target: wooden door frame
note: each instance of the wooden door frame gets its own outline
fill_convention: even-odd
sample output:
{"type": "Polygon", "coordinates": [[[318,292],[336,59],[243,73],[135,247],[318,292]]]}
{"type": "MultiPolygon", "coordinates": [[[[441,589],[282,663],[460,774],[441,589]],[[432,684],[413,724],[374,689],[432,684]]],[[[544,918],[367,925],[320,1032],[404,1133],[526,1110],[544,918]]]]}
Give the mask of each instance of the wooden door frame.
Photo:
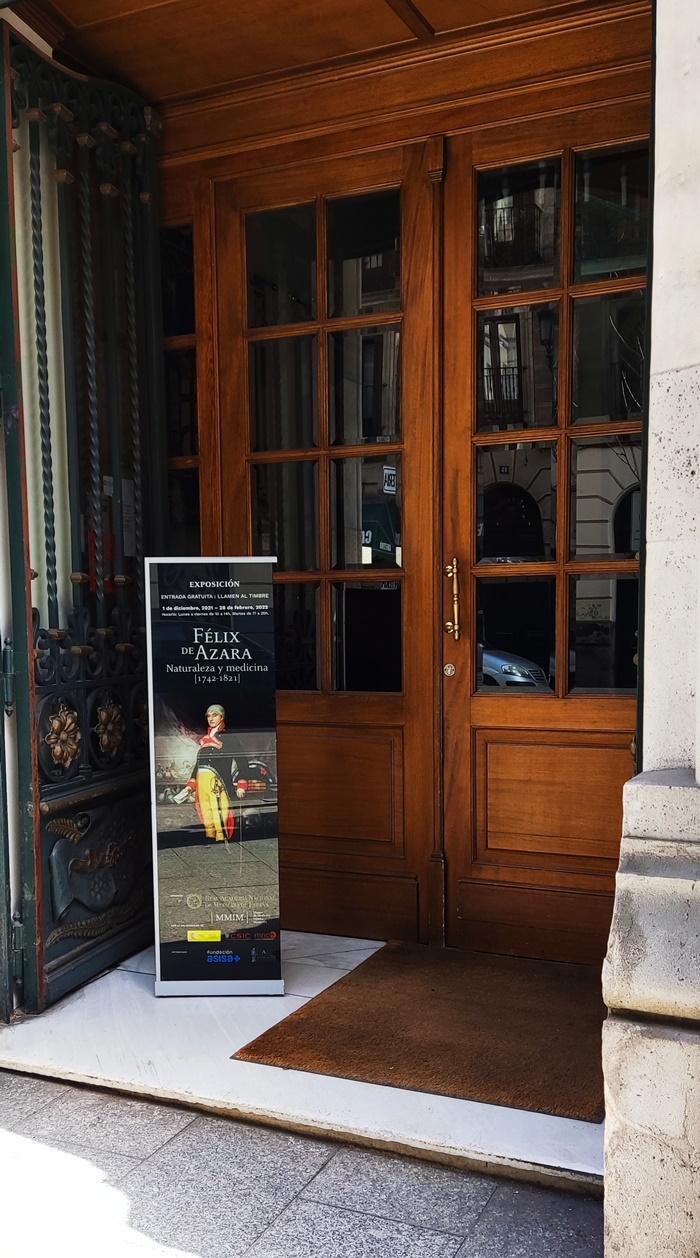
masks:
{"type": "MultiPolygon", "coordinates": [[[[200,466],[203,486],[215,485],[214,495],[221,508],[203,515],[202,548],[230,549],[232,537],[249,549],[251,545],[247,451],[248,431],[244,319],[243,212],[249,210],[316,199],[320,195],[350,195],[402,184],[403,434],[404,515],[409,527],[404,537],[403,655],[404,685],[403,695],[280,692],[278,707],[280,727],[311,723],[348,726],[368,724],[413,730],[406,737],[401,809],[405,819],[404,876],[416,879],[418,935],[424,941],[444,942],[443,867],[439,818],[440,731],[437,614],[439,592],[438,543],[439,514],[437,440],[440,370],[436,335],[426,335],[439,319],[440,201],[444,145],[441,138],[342,158],[330,158],[233,178],[201,181],[195,200],[195,242],[202,224],[197,270],[198,366],[210,374],[216,363],[215,383],[205,383],[207,411],[200,406],[200,466]],[[226,448],[242,444],[243,457],[227,461],[226,448]],[[418,643],[409,650],[409,633],[418,643]],[[423,609],[417,623],[415,607],[423,609]]],[[[318,843],[318,870],[338,870],[351,879],[362,872],[356,856],[330,853],[318,843]]],[[[310,869],[307,856],[287,845],[288,876],[310,869]]],[[[373,864],[385,873],[400,867],[398,852],[373,864]]],[[[320,622],[328,644],[330,632],[327,609],[320,622]]],[[[382,446],[364,447],[366,454],[381,454],[382,446]]],[[[328,502],[321,499],[321,513],[328,521],[328,502]]]]}
{"type": "MultiPolygon", "coordinates": [[[[451,452],[466,435],[463,412],[456,401],[461,386],[470,397],[474,379],[456,363],[454,348],[442,334],[446,310],[455,325],[462,316],[470,318],[469,302],[459,277],[467,275],[471,260],[459,256],[465,247],[465,237],[456,230],[457,214],[472,214],[472,166],[522,160],[551,150],[553,129],[566,133],[568,143],[598,145],[647,138],[649,120],[646,91],[591,107],[583,102],[588,89],[584,84],[563,98],[564,109],[479,130],[467,124],[470,114],[464,110],[464,122],[446,136],[436,135],[419,145],[413,141],[405,150],[421,148],[433,190],[432,229],[432,273],[435,343],[443,352],[433,353],[432,432],[443,453],[434,474],[433,555],[433,677],[432,690],[434,787],[427,923],[423,936],[437,943],[445,941],[445,852],[455,851],[454,825],[449,815],[443,819],[443,795],[453,805],[447,813],[469,816],[473,810],[472,748],[456,718],[471,711],[472,667],[466,636],[458,648],[443,636],[441,622],[450,616],[449,590],[442,574],[443,564],[453,557],[454,515],[463,509],[471,519],[474,505],[467,490],[456,489],[456,466],[451,452]],[[443,679],[442,664],[458,664],[456,677],[443,679]],[[443,729],[456,728],[459,736],[448,739],[443,762],[443,729]],[[468,782],[458,771],[460,763],[470,766],[468,782]],[[443,424],[450,440],[443,444],[443,424]]],[[[219,427],[220,383],[215,369],[221,353],[217,307],[222,254],[215,238],[216,200],[221,188],[261,176],[260,157],[232,153],[208,162],[185,164],[180,178],[173,167],[167,169],[169,221],[194,218],[197,295],[197,344],[202,484],[207,486],[202,515],[203,547],[220,554],[222,541],[219,427]]],[[[335,133],[313,141],[313,159],[309,160],[309,144],[268,149],[269,171],[282,185],[298,171],[332,163],[361,163],[395,150],[388,148],[357,153],[355,136],[335,133]],[[329,155],[331,149],[349,155],[339,159],[329,155]]],[[[589,700],[589,729],[610,728],[611,721],[596,700],[589,700]]],[[[612,722],[619,729],[632,727],[632,700],[616,700],[618,714],[612,722]]],[[[560,700],[550,722],[565,729],[570,723],[570,700],[560,700]]],[[[481,723],[487,725],[497,716],[496,699],[480,696],[481,723]]],[[[530,710],[522,709],[522,724],[534,729],[542,724],[535,699],[530,710]]],[[[302,719],[301,702],[290,695],[285,705],[291,718],[302,719]]]]}

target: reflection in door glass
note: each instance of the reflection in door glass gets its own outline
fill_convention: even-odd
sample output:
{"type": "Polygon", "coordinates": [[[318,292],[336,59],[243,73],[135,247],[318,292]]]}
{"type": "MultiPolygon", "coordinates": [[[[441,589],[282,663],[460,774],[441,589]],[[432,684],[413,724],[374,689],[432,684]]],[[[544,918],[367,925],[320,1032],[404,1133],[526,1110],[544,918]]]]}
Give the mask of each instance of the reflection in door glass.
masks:
{"type": "Polygon", "coordinates": [[[250,213],[246,216],[246,254],[249,327],[266,326],[308,321],[316,316],[315,278],[316,270],[316,233],[314,204],[250,213]]]}
{"type": "Polygon", "coordinates": [[[382,458],[346,458],[333,460],[331,492],[333,566],[337,568],[372,567],[402,567],[401,522],[402,493],[401,474],[401,459],[399,455],[388,454],[382,458]]]}
{"type": "Polygon", "coordinates": [[[316,444],[316,337],[299,336],[253,342],[249,347],[249,367],[251,434],[252,449],[262,451],[268,450],[307,449],[316,444]]]}
{"type": "Polygon", "coordinates": [[[559,276],[560,194],[560,161],[554,159],[479,173],[478,181],[478,295],[484,295],[548,288],[557,284],[559,276]]]}
{"type": "Polygon", "coordinates": [[[329,310],[331,317],[400,309],[400,190],[382,192],[327,202],[329,310]]]}
{"type": "Polygon", "coordinates": [[[638,577],[634,575],[614,576],[573,576],[570,589],[570,658],[569,687],[571,691],[635,690],[637,685],[638,621],[638,577]]]}
{"type": "Polygon", "coordinates": [[[647,261],[648,201],[649,179],[649,154],[646,148],[577,155],[576,167],[575,279],[579,281],[598,280],[645,272],[647,261]]]}
{"type": "Polygon", "coordinates": [[[508,694],[550,692],[554,685],[555,667],[555,578],[518,578],[509,579],[485,578],[477,580],[477,646],[476,679],[477,689],[492,688],[508,694]]]}
{"type": "Polygon", "coordinates": [[[577,558],[597,559],[606,557],[631,558],[638,554],[641,544],[641,437],[637,435],[609,438],[600,437],[573,441],[572,447],[571,492],[571,553],[577,558]]]}
{"type": "Polygon", "coordinates": [[[285,582],[274,584],[275,649],[276,685],[278,690],[315,690],[319,688],[318,665],[319,654],[318,641],[318,616],[319,586],[318,582],[285,582]]]}
{"type": "Polygon", "coordinates": [[[639,418],[642,412],[643,400],[645,352],[645,293],[637,290],[629,293],[582,298],[574,302],[574,353],[573,422],[590,422],[639,418]]]}
{"type": "Polygon", "coordinates": [[[559,331],[559,309],[556,303],[482,312],[478,316],[477,427],[481,432],[523,427],[546,426],[557,423],[557,394],[559,331]]]}
{"type": "Polygon", "coordinates": [[[400,439],[400,329],[396,327],[366,328],[334,333],[329,336],[329,396],[331,443],[336,444],[353,444],[395,441],[400,439]]]}
{"type": "Polygon", "coordinates": [[[517,442],[513,444],[483,447],[477,450],[477,558],[479,562],[514,563],[554,559],[556,551],[556,487],[557,475],[556,446],[552,443],[517,442]]]}
{"type": "Polygon", "coordinates": [[[402,654],[401,587],[399,582],[368,583],[344,582],[333,585],[333,608],[334,671],[333,686],[338,691],[357,691],[400,692],[402,688],[402,654]]]}
{"type": "Polygon", "coordinates": [[[276,555],[279,567],[288,570],[303,571],[318,568],[317,520],[318,516],[317,463],[305,460],[296,462],[252,464],[253,552],[265,555],[276,555]]]}

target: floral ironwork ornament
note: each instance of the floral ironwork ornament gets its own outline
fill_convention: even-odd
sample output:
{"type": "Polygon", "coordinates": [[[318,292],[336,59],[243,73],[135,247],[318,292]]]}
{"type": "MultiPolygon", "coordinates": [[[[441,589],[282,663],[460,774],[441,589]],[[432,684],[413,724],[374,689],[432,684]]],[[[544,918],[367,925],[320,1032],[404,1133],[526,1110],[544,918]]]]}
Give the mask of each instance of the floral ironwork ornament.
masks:
{"type": "Polygon", "coordinates": [[[118,702],[110,698],[97,708],[98,719],[95,729],[99,744],[100,752],[110,758],[115,758],[118,754],[125,736],[127,726],[121,706],[118,702]]]}
{"type": "Polygon", "coordinates": [[[49,747],[54,764],[64,769],[69,769],[78,756],[82,737],[77,712],[62,702],[59,706],[58,711],[51,715],[48,722],[49,729],[44,738],[45,744],[49,747]]]}

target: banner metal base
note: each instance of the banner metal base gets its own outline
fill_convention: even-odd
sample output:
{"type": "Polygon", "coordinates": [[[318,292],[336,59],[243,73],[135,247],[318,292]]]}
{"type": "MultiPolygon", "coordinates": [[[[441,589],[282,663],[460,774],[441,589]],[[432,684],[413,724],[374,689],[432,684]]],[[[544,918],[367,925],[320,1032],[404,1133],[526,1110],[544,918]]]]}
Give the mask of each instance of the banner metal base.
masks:
{"type": "Polygon", "coordinates": [[[155,996],[200,996],[255,995],[284,995],[284,980],[279,979],[263,980],[213,981],[177,981],[155,980],[155,996]]]}

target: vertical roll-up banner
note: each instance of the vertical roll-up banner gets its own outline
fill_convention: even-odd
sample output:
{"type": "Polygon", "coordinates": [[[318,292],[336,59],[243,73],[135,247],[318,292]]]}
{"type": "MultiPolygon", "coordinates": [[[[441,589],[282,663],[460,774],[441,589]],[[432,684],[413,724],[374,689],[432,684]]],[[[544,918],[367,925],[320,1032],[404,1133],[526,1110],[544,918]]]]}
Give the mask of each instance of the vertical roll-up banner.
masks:
{"type": "Polygon", "coordinates": [[[147,629],[156,959],[155,995],[283,994],[280,957],[275,688],[272,558],[146,558],[147,629]]]}

